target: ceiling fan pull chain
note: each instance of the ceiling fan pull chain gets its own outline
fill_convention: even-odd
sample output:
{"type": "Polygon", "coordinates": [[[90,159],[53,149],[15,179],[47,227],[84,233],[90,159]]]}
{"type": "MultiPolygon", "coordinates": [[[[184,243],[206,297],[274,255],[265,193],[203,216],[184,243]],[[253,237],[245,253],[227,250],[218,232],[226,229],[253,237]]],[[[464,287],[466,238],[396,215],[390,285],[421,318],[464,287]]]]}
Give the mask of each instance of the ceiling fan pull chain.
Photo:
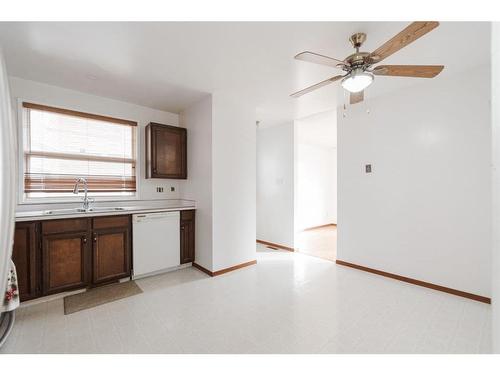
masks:
{"type": "Polygon", "coordinates": [[[343,90],[343,95],[344,99],[343,108],[342,114],[343,118],[346,118],[346,110],[347,108],[346,103],[347,99],[346,92],[347,91],[343,90]]]}

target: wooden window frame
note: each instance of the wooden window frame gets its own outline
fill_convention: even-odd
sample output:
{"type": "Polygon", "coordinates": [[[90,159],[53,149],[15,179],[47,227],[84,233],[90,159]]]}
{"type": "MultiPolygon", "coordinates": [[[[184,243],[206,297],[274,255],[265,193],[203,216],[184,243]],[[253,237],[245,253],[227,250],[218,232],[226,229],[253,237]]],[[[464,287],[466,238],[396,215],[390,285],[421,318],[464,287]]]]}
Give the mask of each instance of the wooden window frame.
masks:
{"type": "Polygon", "coordinates": [[[61,114],[90,119],[131,126],[137,126],[137,122],[133,121],[127,120],[106,116],[71,110],[33,103],[23,101],[22,104],[23,108],[33,109],[61,114]]]}
{"type": "MultiPolygon", "coordinates": [[[[19,185],[18,204],[48,203],[79,202],[82,196],[65,196],[29,197],[25,192],[26,149],[26,141],[24,138],[24,131],[28,126],[29,117],[28,113],[30,109],[40,110],[84,118],[131,126],[135,128],[133,149],[134,155],[134,159],[128,159],[116,158],[116,161],[121,161],[132,162],[135,169],[135,189],[131,190],[120,190],[129,195],[119,195],[120,191],[116,191],[116,194],[95,196],[95,201],[112,201],[135,200],[140,194],[140,190],[139,177],[141,172],[139,160],[140,154],[139,142],[140,136],[139,128],[137,122],[114,117],[73,110],[42,104],[33,103],[29,101],[18,99],[18,111],[19,129],[18,133],[19,157],[19,185]]],[[[113,158],[104,158],[90,156],[90,159],[97,161],[113,161],[113,158]]],[[[115,193],[105,189],[93,190],[94,193],[104,192],[115,193]]],[[[38,156],[45,156],[50,153],[34,152],[31,154],[41,154],[38,156]]],[[[66,158],[72,159],[71,154],[64,154],[66,158]]],[[[56,152],[49,156],[57,157],[56,152]]],[[[83,160],[75,155],[74,159],[83,160]]],[[[106,180],[105,184],[110,182],[106,180]]]]}

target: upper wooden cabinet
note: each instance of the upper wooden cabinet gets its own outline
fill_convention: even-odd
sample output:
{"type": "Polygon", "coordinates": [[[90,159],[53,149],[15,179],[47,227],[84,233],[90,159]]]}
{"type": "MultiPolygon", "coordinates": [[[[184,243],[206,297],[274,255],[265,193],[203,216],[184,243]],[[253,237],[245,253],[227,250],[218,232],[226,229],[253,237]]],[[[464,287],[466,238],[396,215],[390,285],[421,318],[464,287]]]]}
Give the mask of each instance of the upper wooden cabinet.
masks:
{"type": "Polygon", "coordinates": [[[154,123],[149,123],[146,128],[146,178],[156,178],[187,179],[187,129],[179,127],[154,123]]]}

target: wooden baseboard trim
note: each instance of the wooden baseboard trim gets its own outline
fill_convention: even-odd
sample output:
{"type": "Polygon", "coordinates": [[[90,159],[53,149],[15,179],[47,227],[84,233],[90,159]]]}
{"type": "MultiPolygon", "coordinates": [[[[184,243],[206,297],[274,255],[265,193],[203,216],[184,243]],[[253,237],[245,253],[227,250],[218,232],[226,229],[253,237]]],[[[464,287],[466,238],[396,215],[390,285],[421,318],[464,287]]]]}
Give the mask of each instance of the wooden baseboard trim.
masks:
{"type": "Polygon", "coordinates": [[[491,298],[478,295],[454,289],[430,283],[387,272],[351,263],[340,260],[336,260],[336,264],[353,268],[363,271],[394,279],[427,288],[447,293],[481,302],[487,304],[491,304],[491,298]]]}
{"type": "Polygon", "coordinates": [[[257,264],[257,260],[253,260],[248,262],[247,262],[237,265],[227,268],[213,272],[213,276],[217,276],[242,268],[253,265],[257,264]]]}
{"type": "Polygon", "coordinates": [[[288,251],[293,252],[296,250],[293,248],[278,244],[270,242],[257,239],[256,242],[273,248],[276,248],[288,251]]]}
{"type": "Polygon", "coordinates": [[[337,226],[337,224],[331,223],[329,224],[327,224],[316,226],[305,228],[301,231],[308,231],[312,230],[319,229],[332,226],[337,226]]]}
{"type": "Polygon", "coordinates": [[[192,264],[193,266],[203,272],[212,277],[221,275],[238,269],[257,264],[257,260],[254,260],[247,262],[233,266],[231,267],[216,271],[211,271],[205,268],[194,262],[192,264]]]}
{"type": "Polygon", "coordinates": [[[213,277],[214,276],[212,271],[209,270],[198,264],[194,262],[193,261],[192,266],[207,274],[208,275],[213,277]]]}

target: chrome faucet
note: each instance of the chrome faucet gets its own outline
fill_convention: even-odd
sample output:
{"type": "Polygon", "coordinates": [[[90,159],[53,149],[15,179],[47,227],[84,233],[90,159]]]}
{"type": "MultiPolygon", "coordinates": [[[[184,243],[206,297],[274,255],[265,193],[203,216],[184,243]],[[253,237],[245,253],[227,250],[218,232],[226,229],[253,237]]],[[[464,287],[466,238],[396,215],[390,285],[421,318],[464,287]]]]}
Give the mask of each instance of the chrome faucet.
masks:
{"type": "Polygon", "coordinates": [[[93,198],[89,198],[88,195],[88,184],[86,179],[81,177],[76,180],[75,185],[73,190],[73,194],[78,194],[79,190],[80,184],[83,184],[84,188],[84,192],[83,205],[81,210],[85,212],[89,211],[90,207],[90,203],[94,201],[93,198]]]}

